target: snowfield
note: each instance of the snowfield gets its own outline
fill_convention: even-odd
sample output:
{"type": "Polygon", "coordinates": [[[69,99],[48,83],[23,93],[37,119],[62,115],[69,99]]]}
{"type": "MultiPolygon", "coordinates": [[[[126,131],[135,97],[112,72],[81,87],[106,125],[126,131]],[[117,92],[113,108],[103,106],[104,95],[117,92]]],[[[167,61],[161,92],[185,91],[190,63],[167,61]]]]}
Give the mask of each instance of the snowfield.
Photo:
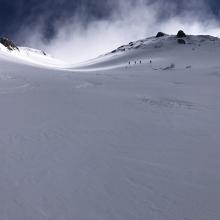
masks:
{"type": "Polygon", "coordinates": [[[220,39],[209,36],[190,36],[185,39],[186,45],[178,44],[175,36],[166,36],[161,38],[150,38],[131,43],[96,59],[77,65],[66,64],[40,52],[29,48],[20,48],[20,52],[16,51],[8,51],[0,44],[0,206],[0,219],[5,220],[155,220],[220,220],[220,158],[220,39]]]}

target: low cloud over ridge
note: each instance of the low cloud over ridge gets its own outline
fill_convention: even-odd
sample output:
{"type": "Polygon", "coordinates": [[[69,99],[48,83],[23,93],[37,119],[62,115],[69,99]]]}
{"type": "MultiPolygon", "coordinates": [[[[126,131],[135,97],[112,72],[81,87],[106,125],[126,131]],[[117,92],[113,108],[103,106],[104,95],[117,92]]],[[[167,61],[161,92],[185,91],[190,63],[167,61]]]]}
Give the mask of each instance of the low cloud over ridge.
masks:
{"type": "Polygon", "coordinates": [[[44,16],[39,23],[34,25],[34,27],[25,26],[20,33],[19,37],[23,39],[27,45],[38,48],[42,48],[58,58],[74,63],[93,58],[116,48],[117,47],[130,41],[136,40],[154,35],[159,31],[170,33],[175,33],[180,29],[184,29],[187,33],[194,34],[208,34],[216,36],[220,36],[220,29],[215,15],[207,3],[207,1],[200,1],[192,0],[186,3],[176,4],[175,0],[166,1],[160,0],[155,2],[147,0],[128,1],[122,0],[118,2],[112,1],[107,1],[109,12],[106,7],[103,11],[108,11],[108,14],[99,16],[85,15],[87,9],[82,7],[67,19],[61,20],[57,19],[53,24],[56,33],[49,39],[45,38],[44,25],[43,26],[44,16]]]}

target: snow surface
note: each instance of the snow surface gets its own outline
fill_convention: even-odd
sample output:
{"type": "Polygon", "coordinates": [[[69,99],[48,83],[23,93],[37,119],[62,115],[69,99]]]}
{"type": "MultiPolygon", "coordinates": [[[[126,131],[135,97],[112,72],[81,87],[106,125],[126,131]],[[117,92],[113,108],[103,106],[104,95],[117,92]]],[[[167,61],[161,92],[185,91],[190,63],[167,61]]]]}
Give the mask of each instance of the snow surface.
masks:
{"type": "Polygon", "coordinates": [[[220,152],[220,64],[219,60],[220,48],[220,40],[209,36],[191,36],[186,39],[187,45],[179,45],[173,35],[158,39],[150,38],[127,45],[114,52],[77,66],[66,65],[40,53],[29,49],[22,49],[20,53],[6,51],[0,44],[0,206],[0,219],[9,220],[117,220],[147,220],[220,220],[220,162],[219,158],[220,152]]]}
{"type": "Polygon", "coordinates": [[[0,43],[0,59],[7,60],[14,63],[23,64],[34,66],[49,68],[59,68],[63,69],[64,66],[65,68],[66,63],[62,61],[58,60],[47,54],[43,51],[31,48],[25,47],[17,47],[19,48],[19,52],[18,50],[14,50],[10,51],[0,43]]]}

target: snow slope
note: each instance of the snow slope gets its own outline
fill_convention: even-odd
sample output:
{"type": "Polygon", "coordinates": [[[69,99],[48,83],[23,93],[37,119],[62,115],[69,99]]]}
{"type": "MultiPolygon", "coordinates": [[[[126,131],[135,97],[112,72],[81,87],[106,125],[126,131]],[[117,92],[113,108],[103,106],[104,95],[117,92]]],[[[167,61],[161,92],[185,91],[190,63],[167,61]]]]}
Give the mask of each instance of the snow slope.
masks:
{"type": "Polygon", "coordinates": [[[0,43],[0,59],[5,60],[7,60],[14,63],[24,64],[34,66],[50,68],[63,68],[66,64],[65,62],[58,60],[47,54],[43,51],[31,48],[25,47],[18,47],[19,50],[13,50],[11,51],[9,50],[4,46],[0,43]]]}
{"type": "Polygon", "coordinates": [[[183,40],[187,43],[184,45],[178,44],[176,36],[172,36],[168,35],[161,38],[156,38],[154,37],[148,38],[134,42],[131,42],[127,45],[122,46],[112,52],[90,61],[81,64],[76,66],[77,67],[85,69],[104,68],[112,68],[125,66],[130,61],[132,65],[136,60],[138,64],[140,60],[145,63],[149,63],[149,59],[153,61],[152,67],[159,68],[165,68],[166,64],[175,63],[180,67],[185,68],[188,64],[201,68],[211,66],[218,64],[219,59],[217,55],[220,50],[220,39],[210,36],[189,36],[183,40]]]}
{"type": "Polygon", "coordinates": [[[131,46],[124,46],[124,50],[114,52],[77,66],[61,67],[46,64],[49,58],[44,59],[41,53],[37,64],[20,57],[0,51],[0,208],[0,219],[15,220],[74,220],[96,220],[100,219],[111,220],[144,220],[148,219],[167,220],[219,220],[220,212],[220,159],[220,116],[220,65],[219,61],[220,47],[220,40],[209,36],[189,36],[186,45],[179,45],[173,35],[158,39],[152,38],[136,42],[131,46]],[[133,63],[142,60],[142,65],[133,63]]]}

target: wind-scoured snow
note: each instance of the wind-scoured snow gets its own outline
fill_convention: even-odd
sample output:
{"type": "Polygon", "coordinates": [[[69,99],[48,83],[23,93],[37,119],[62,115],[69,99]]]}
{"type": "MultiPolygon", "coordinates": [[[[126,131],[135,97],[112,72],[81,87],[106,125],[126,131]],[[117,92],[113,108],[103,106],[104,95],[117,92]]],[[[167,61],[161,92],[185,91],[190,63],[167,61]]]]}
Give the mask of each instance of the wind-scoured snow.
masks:
{"type": "Polygon", "coordinates": [[[220,162],[219,158],[220,150],[220,64],[219,60],[220,48],[220,39],[207,36],[190,36],[185,39],[186,45],[178,44],[176,36],[166,36],[158,39],[151,38],[131,43],[103,56],[79,65],[62,64],[38,51],[19,47],[20,53],[16,51],[8,52],[0,44],[0,206],[0,219],[9,220],[93,220],[130,220],[144,220],[148,219],[163,220],[219,220],[220,212],[220,162]]]}

